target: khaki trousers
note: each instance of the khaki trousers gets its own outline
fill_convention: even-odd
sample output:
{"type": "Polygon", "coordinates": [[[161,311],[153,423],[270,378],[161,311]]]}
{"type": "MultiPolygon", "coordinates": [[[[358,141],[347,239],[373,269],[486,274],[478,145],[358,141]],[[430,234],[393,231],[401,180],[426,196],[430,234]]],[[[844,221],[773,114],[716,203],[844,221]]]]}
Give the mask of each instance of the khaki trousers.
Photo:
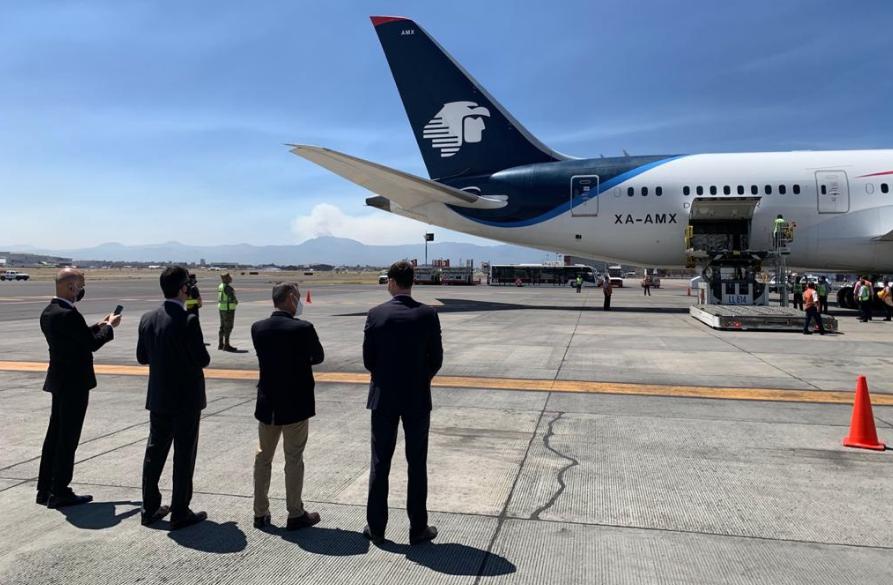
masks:
{"type": "Polygon", "coordinates": [[[301,497],[303,485],[304,473],[303,452],[307,443],[309,423],[310,419],[287,425],[269,425],[259,422],[259,444],[254,463],[254,516],[259,517],[269,514],[269,500],[268,495],[271,477],[272,463],[280,436],[284,437],[283,443],[285,458],[286,502],[289,518],[296,518],[305,514],[301,497]]]}

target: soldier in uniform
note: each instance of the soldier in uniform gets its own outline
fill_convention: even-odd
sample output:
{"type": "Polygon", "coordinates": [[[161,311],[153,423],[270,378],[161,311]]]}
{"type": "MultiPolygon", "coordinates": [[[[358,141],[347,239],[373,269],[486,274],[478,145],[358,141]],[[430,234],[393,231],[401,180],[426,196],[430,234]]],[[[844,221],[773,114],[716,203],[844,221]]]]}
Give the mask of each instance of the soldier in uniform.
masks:
{"type": "Polygon", "coordinates": [[[189,279],[187,284],[188,290],[188,297],[185,303],[186,313],[193,314],[197,317],[199,316],[199,309],[203,306],[203,302],[197,284],[196,274],[190,272],[188,276],[189,279]]]}
{"type": "Polygon", "coordinates": [[[231,286],[232,280],[231,276],[228,272],[221,274],[221,282],[218,288],[218,306],[220,317],[220,325],[218,341],[218,350],[233,352],[238,350],[230,344],[230,336],[234,325],[235,313],[238,302],[233,287],[231,286]]]}

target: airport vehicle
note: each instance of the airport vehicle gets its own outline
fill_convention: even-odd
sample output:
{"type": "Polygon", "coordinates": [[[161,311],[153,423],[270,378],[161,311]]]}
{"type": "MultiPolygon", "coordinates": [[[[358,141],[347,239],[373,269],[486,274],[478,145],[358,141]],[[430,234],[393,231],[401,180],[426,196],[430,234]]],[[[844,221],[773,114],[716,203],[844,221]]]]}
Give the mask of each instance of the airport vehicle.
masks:
{"type": "Polygon", "coordinates": [[[8,270],[0,273],[0,281],[27,281],[31,276],[23,272],[19,272],[12,270],[8,270]]]}
{"type": "Polygon", "coordinates": [[[441,283],[444,285],[474,285],[474,269],[470,266],[455,266],[453,267],[446,267],[441,269],[441,283]]]}
{"type": "Polygon", "coordinates": [[[657,270],[652,268],[646,268],[644,271],[643,282],[645,278],[650,278],[652,288],[660,288],[661,284],[661,279],[659,275],[657,270]]]}
{"type": "Polygon", "coordinates": [[[378,280],[378,284],[387,284],[388,280],[388,276],[386,271],[384,271],[379,274],[378,280]]]}
{"type": "Polygon", "coordinates": [[[584,285],[598,286],[598,276],[591,266],[579,264],[568,266],[560,264],[520,264],[516,265],[491,265],[489,284],[494,285],[514,285],[519,279],[522,284],[533,285],[574,286],[578,274],[583,276],[584,285]]]}
{"type": "Polygon", "coordinates": [[[766,261],[798,267],[845,272],[893,272],[893,150],[870,150],[651,155],[577,159],[553,151],[532,135],[416,23],[404,17],[372,17],[429,175],[427,179],[319,146],[292,145],[292,152],[376,193],[366,203],[376,208],[438,226],[496,240],[573,255],[642,266],[711,268],[711,302],[767,303],[766,285],[755,280],[766,261]],[[789,223],[783,243],[773,243],[773,221],[780,213],[789,223]],[[689,246],[690,236],[702,246],[689,246]]]}
{"type": "Polygon", "coordinates": [[[613,265],[607,267],[607,277],[610,278],[611,286],[614,287],[623,287],[624,279],[624,274],[621,265],[613,265]]]}

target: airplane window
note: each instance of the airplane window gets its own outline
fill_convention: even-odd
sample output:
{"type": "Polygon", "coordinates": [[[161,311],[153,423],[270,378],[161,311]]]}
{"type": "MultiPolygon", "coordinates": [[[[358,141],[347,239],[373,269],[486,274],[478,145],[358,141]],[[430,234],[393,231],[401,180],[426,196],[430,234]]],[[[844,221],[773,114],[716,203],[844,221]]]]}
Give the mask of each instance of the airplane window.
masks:
{"type": "Polygon", "coordinates": [[[635,191],[633,187],[629,187],[627,191],[628,196],[630,197],[634,196],[635,191]]]}
{"type": "Polygon", "coordinates": [[[647,196],[648,194],[648,189],[647,187],[643,187],[642,186],[641,191],[642,196],[647,196]]]}
{"type": "Polygon", "coordinates": [[[887,183],[882,183],[881,186],[881,192],[886,194],[887,193],[889,192],[889,187],[887,183]]]}
{"type": "Polygon", "coordinates": [[[786,186],[782,184],[778,186],[778,192],[783,195],[786,194],[786,186]]]}
{"type": "Polygon", "coordinates": [[[794,184],[793,187],[793,193],[796,194],[800,194],[800,188],[799,184],[794,184]]]}
{"type": "Polygon", "coordinates": [[[731,192],[730,186],[727,185],[723,187],[723,192],[725,195],[729,195],[731,192]]]}
{"type": "Polygon", "coordinates": [[[661,186],[657,186],[655,190],[655,195],[658,196],[662,196],[662,188],[661,186]]]}
{"type": "Polygon", "coordinates": [[[685,196],[689,196],[690,194],[690,187],[688,186],[684,186],[683,189],[683,193],[685,196]]]}
{"type": "Polygon", "coordinates": [[[820,190],[822,195],[826,195],[827,194],[827,190],[825,185],[821,185],[821,186],[820,190]]]}
{"type": "Polygon", "coordinates": [[[771,185],[765,185],[764,189],[765,193],[765,194],[769,195],[772,194],[772,189],[771,185]]]}
{"type": "Polygon", "coordinates": [[[755,185],[751,185],[751,192],[753,195],[757,195],[758,193],[758,187],[755,185]]]}
{"type": "Polygon", "coordinates": [[[866,193],[869,194],[869,195],[874,193],[875,188],[873,184],[869,183],[867,183],[866,186],[866,193]]]}
{"type": "Polygon", "coordinates": [[[710,194],[712,195],[716,195],[717,193],[717,187],[715,186],[710,186],[710,194]]]}
{"type": "Polygon", "coordinates": [[[696,191],[697,195],[703,195],[703,187],[701,186],[697,186],[696,191]]]}
{"type": "Polygon", "coordinates": [[[739,195],[743,195],[745,193],[745,189],[743,185],[738,185],[737,188],[737,192],[739,195]]]}

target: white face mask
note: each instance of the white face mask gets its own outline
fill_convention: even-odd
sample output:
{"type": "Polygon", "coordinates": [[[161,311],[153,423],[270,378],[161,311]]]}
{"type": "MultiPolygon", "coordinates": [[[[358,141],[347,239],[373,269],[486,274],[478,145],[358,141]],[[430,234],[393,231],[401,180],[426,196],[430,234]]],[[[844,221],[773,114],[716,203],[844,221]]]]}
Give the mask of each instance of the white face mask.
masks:
{"type": "Polygon", "coordinates": [[[298,299],[295,312],[293,317],[297,317],[302,314],[304,305],[301,299],[298,299]]]}

